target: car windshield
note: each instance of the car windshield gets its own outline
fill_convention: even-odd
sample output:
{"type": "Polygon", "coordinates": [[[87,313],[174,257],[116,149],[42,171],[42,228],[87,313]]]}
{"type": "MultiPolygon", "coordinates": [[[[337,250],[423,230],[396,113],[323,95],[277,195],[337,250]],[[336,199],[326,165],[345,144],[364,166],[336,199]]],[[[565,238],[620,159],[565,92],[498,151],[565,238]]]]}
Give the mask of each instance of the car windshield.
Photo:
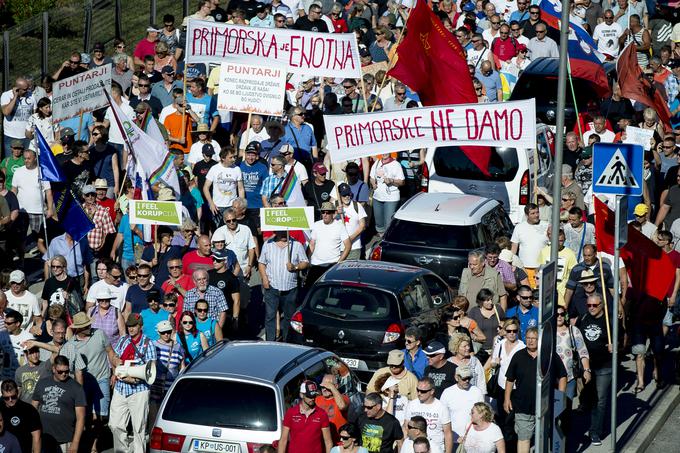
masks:
{"type": "Polygon", "coordinates": [[[385,241],[398,243],[407,245],[424,246],[436,248],[455,249],[463,249],[467,250],[476,248],[481,246],[481,241],[477,233],[479,230],[477,226],[443,225],[409,221],[394,218],[384,236],[385,241]]]}
{"type": "MultiPolygon", "coordinates": [[[[456,146],[449,146],[436,148],[433,160],[434,167],[437,175],[445,178],[455,178],[472,180],[493,181],[510,181],[514,179],[519,167],[517,152],[516,148],[491,148],[491,155],[489,165],[489,175],[484,174],[465,154],[461,148],[456,146]]],[[[474,152],[475,148],[480,148],[473,146],[468,146],[466,149],[474,152]]]]}
{"type": "Polygon", "coordinates": [[[348,320],[374,320],[387,318],[391,311],[394,299],[387,293],[363,285],[359,286],[331,285],[322,285],[313,288],[309,300],[309,308],[320,314],[324,314],[333,317],[348,320]]]}
{"type": "Polygon", "coordinates": [[[185,378],[179,381],[168,398],[163,413],[163,419],[170,421],[189,424],[261,431],[277,431],[277,414],[276,395],[273,388],[261,385],[233,380],[217,379],[185,378]]]}

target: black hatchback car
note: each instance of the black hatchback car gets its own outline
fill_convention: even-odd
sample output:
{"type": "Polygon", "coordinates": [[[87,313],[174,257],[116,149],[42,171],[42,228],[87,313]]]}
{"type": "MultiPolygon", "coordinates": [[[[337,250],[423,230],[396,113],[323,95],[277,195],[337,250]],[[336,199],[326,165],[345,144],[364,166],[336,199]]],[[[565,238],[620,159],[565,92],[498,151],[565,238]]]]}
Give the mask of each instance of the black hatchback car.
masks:
{"type": "Polygon", "coordinates": [[[432,338],[440,326],[442,309],[450,304],[453,293],[447,284],[433,272],[414,266],[385,262],[359,261],[347,261],[334,265],[312,286],[300,309],[292,316],[289,341],[310,346],[321,347],[336,353],[363,378],[366,372],[372,372],[385,365],[389,351],[404,348],[404,331],[411,326],[420,327],[426,340],[432,338]]]}

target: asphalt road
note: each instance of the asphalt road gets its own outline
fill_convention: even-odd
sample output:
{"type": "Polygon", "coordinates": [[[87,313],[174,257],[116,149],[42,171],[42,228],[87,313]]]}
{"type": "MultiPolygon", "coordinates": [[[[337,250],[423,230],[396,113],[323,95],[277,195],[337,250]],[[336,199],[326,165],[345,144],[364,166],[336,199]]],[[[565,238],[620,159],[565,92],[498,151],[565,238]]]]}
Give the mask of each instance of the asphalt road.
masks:
{"type": "MultiPolygon", "coordinates": [[[[678,451],[680,448],[680,429],[677,428],[680,426],[680,406],[679,404],[665,422],[660,431],[659,431],[650,445],[645,451],[654,452],[669,452],[678,451]]],[[[680,390],[676,389],[672,389],[676,392],[680,390]]]]}

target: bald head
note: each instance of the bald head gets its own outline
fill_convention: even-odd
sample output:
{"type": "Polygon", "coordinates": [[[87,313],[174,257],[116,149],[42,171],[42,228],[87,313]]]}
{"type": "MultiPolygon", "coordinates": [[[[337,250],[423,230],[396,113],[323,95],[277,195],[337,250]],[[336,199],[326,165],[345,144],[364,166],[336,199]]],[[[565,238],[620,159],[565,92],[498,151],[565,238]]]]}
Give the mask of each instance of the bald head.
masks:
{"type": "Polygon", "coordinates": [[[487,60],[485,60],[481,65],[481,72],[484,73],[491,71],[492,69],[491,63],[487,60]]]}
{"type": "Polygon", "coordinates": [[[206,235],[200,235],[197,241],[198,254],[204,257],[211,256],[211,245],[210,238],[206,235]]]}

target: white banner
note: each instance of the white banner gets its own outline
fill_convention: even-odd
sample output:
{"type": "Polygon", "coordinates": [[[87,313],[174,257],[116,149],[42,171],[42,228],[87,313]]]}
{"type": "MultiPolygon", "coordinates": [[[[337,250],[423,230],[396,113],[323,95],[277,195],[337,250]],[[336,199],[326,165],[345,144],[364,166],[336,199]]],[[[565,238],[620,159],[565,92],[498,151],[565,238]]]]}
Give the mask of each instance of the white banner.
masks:
{"type": "Polygon", "coordinates": [[[260,64],[266,61],[269,66],[284,69],[288,72],[297,73],[313,76],[324,76],[340,78],[361,78],[361,65],[355,35],[351,33],[342,34],[338,33],[333,34],[273,28],[259,28],[196,20],[189,20],[187,29],[186,60],[189,63],[227,62],[249,64],[260,64]]]}
{"type": "Polygon", "coordinates": [[[286,81],[286,71],[282,69],[232,63],[221,63],[218,97],[218,110],[224,110],[275,116],[282,116],[286,81]]]}
{"type": "Polygon", "coordinates": [[[103,82],[106,88],[110,90],[111,84],[111,64],[105,65],[59,81],[54,82],[53,87],[52,110],[53,108],[52,121],[55,123],[78,116],[82,113],[93,111],[108,106],[108,101],[99,82],[103,82]]]}
{"type": "Polygon", "coordinates": [[[651,140],[654,134],[654,130],[648,129],[643,129],[638,127],[626,126],[625,133],[626,137],[623,141],[623,143],[636,144],[641,145],[645,151],[649,151],[651,148],[651,140]]]}
{"type": "Polygon", "coordinates": [[[332,162],[337,162],[391,152],[438,146],[465,145],[484,146],[511,146],[519,148],[536,148],[536,127],[535,100],[527,100],[497,103],[467,104],[408,109],[395,111],[346,115],[324,115],[329,148],[332,162]]]}

